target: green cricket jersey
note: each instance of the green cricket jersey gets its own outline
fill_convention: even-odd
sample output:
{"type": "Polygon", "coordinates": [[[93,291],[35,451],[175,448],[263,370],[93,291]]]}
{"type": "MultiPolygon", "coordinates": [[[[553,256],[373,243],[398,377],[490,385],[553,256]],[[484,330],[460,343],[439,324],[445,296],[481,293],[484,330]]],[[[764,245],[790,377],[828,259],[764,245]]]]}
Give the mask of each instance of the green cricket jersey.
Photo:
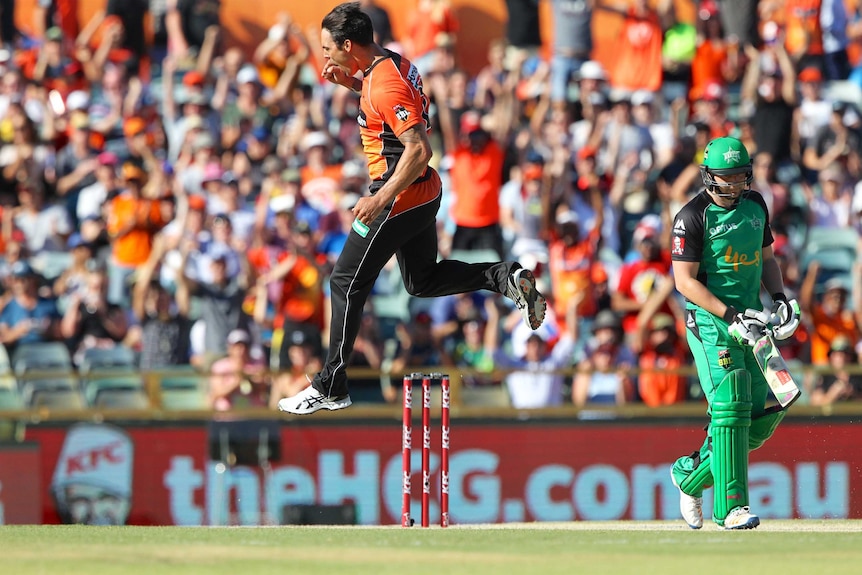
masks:
{"type": "MultiPolygon", "coordinates": [[[[687,203],[674,218],[671,250],[672,260],[679,261],[700,262],[698,278],[717,298],[741,311],[747,308],[761,309],[760,296],[762,265],[762,248],[771,245],[774,241],[769,224],[768,210],[762,197],[758,192],[752,191],[740,199],[732,210],[717,206],[705,189],[687,203]]],[[[687,302],[687,308],[697,307],[687,302]]]]}

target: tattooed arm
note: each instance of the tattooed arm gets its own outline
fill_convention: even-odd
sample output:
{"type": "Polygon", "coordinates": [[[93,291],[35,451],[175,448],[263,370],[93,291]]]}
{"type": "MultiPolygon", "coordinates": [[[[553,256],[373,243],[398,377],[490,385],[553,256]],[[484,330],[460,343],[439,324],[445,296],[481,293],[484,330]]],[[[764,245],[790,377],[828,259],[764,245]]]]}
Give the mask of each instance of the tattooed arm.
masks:
{"type": "Polygon", "coordinates": [[[432,149],[426,132],[424,123],[420,122],[408,129],[400,135],[399,139],[404,146],[404,152],[399,160],[391,177],[377,192],[374,196],[361,198],[352,211],[356,218],[367,225],[371,224],[385,207],[401,192],[424,173],[432,155],[432,149]]]}

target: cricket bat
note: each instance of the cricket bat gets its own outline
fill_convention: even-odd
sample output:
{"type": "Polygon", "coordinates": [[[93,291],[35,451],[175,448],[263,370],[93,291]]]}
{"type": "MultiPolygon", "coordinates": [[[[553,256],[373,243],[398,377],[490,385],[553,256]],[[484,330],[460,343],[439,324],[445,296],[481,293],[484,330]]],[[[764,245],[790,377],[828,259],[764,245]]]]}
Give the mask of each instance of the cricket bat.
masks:
{"type": "Polygon", "coordinates": [[[782,409],[786,409],[800,397],[801,391],[788,369],[770,330],[765,330],[764,335],[757,340],[753,348],[754,356],[772,392],[782,409]]]}

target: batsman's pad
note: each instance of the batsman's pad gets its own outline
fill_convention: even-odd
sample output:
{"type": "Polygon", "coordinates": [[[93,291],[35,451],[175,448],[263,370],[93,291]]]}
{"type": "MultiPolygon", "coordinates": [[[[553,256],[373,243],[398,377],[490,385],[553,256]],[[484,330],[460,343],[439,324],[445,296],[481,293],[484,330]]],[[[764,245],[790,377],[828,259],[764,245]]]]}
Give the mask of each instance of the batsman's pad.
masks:
{"type": "Polygon", "coordinates": [[[786,415],[787,410],[782,410],[764,414],[756,418],[752,419],[749,434],[749,450],[752,451],[761,447],[774,433],[777,427],[786,415]]]}
{"type": "MultiPolygon", "coordinates": [[[[696,497],[701,497],[703,490],[712,486],[714,482],[711,467],[712,458],[710,441],[709,437],[700,450],[678,459],[673,466],[673,473],[679,487],[684,493],[696,497]]],[[[752,420],[750,425],[748,447],[750,451],[760,448],[774,433],[776,429],[787,413],[785,409],[776,412],[766,413],[752,420]]]]}
{"type": "Polygon", "coordinates": [[[751,379],[746,371],[738,369],[727,375],[717,387],[713,400],[711,426],[712,444],[711,467],[714,480],[714,497],[713,520],[721,524],[733,508],[748,505],[748,487],[747,478],[748,468],[749,434],[751,423],[751,379]]]}

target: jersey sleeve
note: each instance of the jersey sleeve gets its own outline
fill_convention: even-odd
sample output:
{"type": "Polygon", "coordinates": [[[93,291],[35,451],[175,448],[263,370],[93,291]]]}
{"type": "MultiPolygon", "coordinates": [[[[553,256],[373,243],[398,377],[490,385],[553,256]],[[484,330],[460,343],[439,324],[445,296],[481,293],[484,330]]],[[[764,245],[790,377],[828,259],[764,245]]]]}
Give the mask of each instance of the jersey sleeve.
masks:
{"type": "Polygon", "coordinates": [[[422,96],[418,89],[402,78],[394,77],[377,86],[373,94],[373,104],[384,121],[392,130],[393,134],[397,137],[413,126],[423,121],[422,96]]]}
{"type": "Polygon", "coordinates": [[[703,225],[703,217],[695,211],[691,203],[683,207],[674,219],[671,237],[671,261],[680,261],[697,262],[701,261],[704,234],[703,225]]]}

